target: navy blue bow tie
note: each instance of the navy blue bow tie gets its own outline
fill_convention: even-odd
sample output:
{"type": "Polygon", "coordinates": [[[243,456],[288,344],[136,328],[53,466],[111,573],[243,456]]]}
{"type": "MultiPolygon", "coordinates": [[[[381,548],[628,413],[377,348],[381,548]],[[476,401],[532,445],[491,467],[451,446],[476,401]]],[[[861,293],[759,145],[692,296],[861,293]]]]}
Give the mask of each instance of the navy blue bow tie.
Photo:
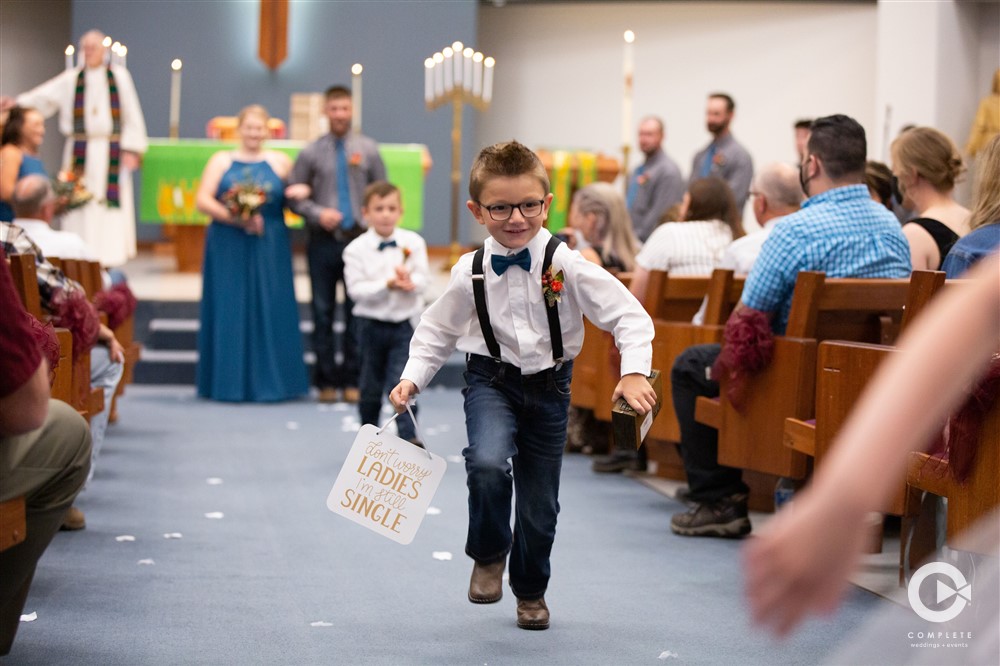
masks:
{"type": "Polygon", "coordinates": [[[515,265],[526,271],[530,271],[530,264],[531,260],[529,251],[527,249],[517,254],[509,256],[491,255],[492,268],[497,275],[502,275],[510,266],[515,265]]]}
{"type": "Polygon", "coordinates": [[[389,247],[396,247],[397,245],[396,240],[389,240],[380,242],[378,246],[378,250],[381,251],[389,247]]]}

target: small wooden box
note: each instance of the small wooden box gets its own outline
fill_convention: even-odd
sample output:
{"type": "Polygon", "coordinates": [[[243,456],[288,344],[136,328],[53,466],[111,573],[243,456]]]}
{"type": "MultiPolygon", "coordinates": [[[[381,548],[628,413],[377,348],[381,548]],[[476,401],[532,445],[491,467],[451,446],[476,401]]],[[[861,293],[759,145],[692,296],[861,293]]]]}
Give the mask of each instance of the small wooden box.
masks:
{"type": "Polygon", "coordinates": [[[644,439],[661,408],[663,395],[661,374],[658,370],[653,369],[648,379],[656,394],[656,402],[652,411],[642,416],[629,406],[625,398],[620,398],[612,409],[612,424],[616,447],[624,449],[630,446],[639,447],[644,439]]]}

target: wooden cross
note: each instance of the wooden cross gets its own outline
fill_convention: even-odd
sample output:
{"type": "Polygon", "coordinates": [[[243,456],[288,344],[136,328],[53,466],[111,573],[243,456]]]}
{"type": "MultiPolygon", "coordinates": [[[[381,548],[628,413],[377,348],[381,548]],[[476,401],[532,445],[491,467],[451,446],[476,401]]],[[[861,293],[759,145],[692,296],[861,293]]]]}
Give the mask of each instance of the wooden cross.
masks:
{"type": "Polygon", "coordinates": [[[260,0],[260,17],[258,57],[272,70],[276,70],[287,57],[288,7],[288,0],[260,0]]]}

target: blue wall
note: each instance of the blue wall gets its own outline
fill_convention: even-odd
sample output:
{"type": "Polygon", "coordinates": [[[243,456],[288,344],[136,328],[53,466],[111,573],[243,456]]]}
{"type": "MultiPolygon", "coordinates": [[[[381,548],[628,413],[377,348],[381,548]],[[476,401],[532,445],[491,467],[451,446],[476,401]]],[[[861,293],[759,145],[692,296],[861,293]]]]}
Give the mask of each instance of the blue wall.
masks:
{"type": "MultiPolygon", "coordinates": [[[[450,207],[450,146],[451,114],[448,106],[429,112],[423,102],[423,60],[455,40],[476,43],[477,0],[364,1],[291,1],[288,57],[277,71],[270,71],[257,57],[259,2],[217,0],[140,2],[119,0],[73,0],[73,40],[89,29],[97,28],[129,46],[128,65],[137,86],[150,137],[167,136],[171,60],[183,59],[181,137],[203,137],[206,120],[217,115],[233,115],[246,104],[259,103],[287,122],[291,93],[318,92],[335,83],[350,84],[350,66],[357,61],[363,64],[363,132],[382,142],[427,144],[435,164],[426,181],[424,235],[430,245],[444,245],[449,241],[450,207]]],[[[475,114],[466,109],[463,137],[463,170],[467,173],[474,152],[475,114]]],[[[157,237],[156,227],[140,225],[140,238],[157,237]]],[[[464,214],[461,239],[468,242],[471,216],[464,214]]]]}

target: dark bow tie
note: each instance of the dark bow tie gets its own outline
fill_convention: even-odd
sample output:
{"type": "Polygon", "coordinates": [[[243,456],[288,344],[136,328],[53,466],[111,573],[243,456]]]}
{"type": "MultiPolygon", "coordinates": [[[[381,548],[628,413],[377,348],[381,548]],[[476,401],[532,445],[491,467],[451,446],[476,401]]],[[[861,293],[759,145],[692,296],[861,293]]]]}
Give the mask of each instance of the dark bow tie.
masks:
{"type": "Polygon", "coordinates": [[[510,266],[515,265],[526,271],[530,271],[530,264],[531,260],[529,251],[526,249],[518,254],[507,256],[491,255],[492,268],[497,275],[502,275],[510,266]]]}
{"type": "Polygon", "coordinates": [[[398,246],[395,240],[389,240],[387,241],[383,241],[379,243],[378,248],[379,251],[382,251],[387,248],[392,247],[398,246]]]}

